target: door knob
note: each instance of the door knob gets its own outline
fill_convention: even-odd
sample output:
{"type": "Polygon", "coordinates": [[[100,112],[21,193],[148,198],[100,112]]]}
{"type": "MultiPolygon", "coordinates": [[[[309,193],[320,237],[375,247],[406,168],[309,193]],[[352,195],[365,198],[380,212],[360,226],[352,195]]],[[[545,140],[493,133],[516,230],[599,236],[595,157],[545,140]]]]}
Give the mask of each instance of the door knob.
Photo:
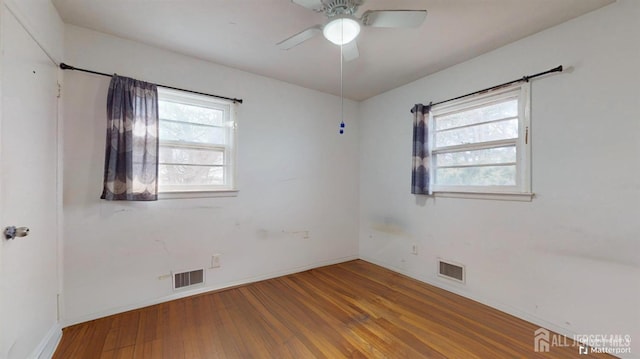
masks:
{"type": "Polygon", "coordinates": [[[16,238],[14,237],[24,237],[28,235],[29,233],[29,228],[27,227],[21,227],[9,226],[4,229],[4,233],[6,241],[7,240],[11,240],[16,238]]]}

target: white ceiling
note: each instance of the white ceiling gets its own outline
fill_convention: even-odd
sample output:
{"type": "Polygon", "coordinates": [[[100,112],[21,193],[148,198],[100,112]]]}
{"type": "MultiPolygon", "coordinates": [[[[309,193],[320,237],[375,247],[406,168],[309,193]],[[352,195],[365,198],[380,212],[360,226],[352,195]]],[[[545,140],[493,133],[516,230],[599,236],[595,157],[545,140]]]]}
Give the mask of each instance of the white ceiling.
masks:
{"type": "MultiPolygon", "coordinates": [[[[209,61],[325,92],[340,95],[340,49],[320,36],[314,38],[288,51],[278,50],[276,43],[315,24],[324,24],[325,16],[284,0],[52,0],[64,22],[167,49],[209,61]]],[[[425,23],[418,29],[364,28],[358,38],[360,58],[344,64],[344,93],[347,98],[363,100],[469,59],[608,4],[616,0],[366,0],[358,13],[371,9],[427,9],[428,13],[425,23]]]]}

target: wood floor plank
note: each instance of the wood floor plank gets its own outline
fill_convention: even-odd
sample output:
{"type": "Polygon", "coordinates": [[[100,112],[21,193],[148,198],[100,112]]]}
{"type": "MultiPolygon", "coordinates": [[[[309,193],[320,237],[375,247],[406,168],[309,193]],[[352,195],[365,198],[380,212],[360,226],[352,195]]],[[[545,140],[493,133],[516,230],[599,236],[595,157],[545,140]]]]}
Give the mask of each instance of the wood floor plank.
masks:
{"type": "Polygon", "coordinates": [[[611,358],[601,354],[579,355],[577,346],[552,347],[550,353],[536,353],[533,348],[534,332],[537,326],[471,300],[426,284],[364,261],[356,260],[216,292],[202,294],[108,317],[65,328],[53,359],[80,359],[91,358],[135,359],[295,358],[533,358],[611,358]]]}

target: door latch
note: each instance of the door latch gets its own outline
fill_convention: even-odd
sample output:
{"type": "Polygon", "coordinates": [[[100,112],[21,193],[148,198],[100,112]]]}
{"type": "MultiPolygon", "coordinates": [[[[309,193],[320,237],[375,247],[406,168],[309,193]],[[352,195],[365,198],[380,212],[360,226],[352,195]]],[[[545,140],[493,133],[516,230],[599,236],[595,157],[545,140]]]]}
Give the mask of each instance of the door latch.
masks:
{"type": "Polygon", "coordinates": [[[4,229],[4,235],[6,240],[12,240],[16,238],[17,237],[24,237],[28,235],[29,233],[29,228],[27,227],[21,227],[9,226],[4,229]]]}

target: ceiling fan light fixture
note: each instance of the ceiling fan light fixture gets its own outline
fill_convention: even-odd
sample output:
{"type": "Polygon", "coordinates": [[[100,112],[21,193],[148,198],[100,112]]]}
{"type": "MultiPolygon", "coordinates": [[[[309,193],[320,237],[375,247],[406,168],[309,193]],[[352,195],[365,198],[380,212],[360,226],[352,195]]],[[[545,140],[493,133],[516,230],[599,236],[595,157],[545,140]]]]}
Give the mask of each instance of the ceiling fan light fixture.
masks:
{"type": "Polygon", "coordinates": [[[337,45],[344,45],[354,40],[360,34],[360,25],[358,21],[351,17],[347,16],[341,16],[333,19],[327,24],[324,26],[323,33],[324,37],[331,42],[337,45]]]}

